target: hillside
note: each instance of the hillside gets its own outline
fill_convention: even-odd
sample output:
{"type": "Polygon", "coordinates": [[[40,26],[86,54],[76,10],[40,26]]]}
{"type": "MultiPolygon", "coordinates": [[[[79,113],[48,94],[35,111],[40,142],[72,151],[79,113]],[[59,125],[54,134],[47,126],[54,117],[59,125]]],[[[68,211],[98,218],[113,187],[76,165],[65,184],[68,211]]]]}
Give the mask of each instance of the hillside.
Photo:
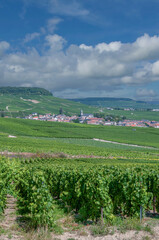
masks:
{"type": "Polygon", "coordinates": [[[46,90],[47,89],[32,87],[0,87],[0,94],[6,94],[19,95],[23,94],[24,95],[37,95],[52,96],[52,93],[46,90]]]}
{"type": "Polygon", "coordinates": [[[84,113],[91,113],[96,112],[99,110],[95,107],[87,106],[83,104],[67,100],[54,97],[50,92],[44,89],[40,88],[23,88],[1,87],[0,90],[0,108],[1,114],[13,117],[20,116],[24,116],[30,113],[36,112],[40,114],[51,113],[57,114],[59,113],[59,109],[62,108],[63,109],[63,113],[70,115],[75,114],[80,114],[80,110],[83,109],[84,113]]]}
{"type": "Polygon", "coordinates": [[[144,109],[148,109],[159,108],[159,104],[153,104],[153,102],[138,101],[128,98],[109,98],[105,97],[101,98],[93,97],[95,98],[87,98],[69,99],[76,102],[78,102],[92,106],[101,107],[105,107],[122,108],[127,108],[144,109]]]}

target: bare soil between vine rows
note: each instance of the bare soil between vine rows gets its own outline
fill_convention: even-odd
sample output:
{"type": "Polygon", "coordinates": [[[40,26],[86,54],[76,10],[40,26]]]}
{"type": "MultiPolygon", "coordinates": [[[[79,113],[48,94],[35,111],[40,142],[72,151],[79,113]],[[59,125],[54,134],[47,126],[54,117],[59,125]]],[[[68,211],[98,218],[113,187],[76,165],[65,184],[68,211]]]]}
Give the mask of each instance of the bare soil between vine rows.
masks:
{"type": "Polygon", "coordinates": [[[41,232],[41,230],[35,231],[30,231],[26,232],[20,227],[24,224],[19,221],[20,217],[16,212],[16,199],[8,194],[7,197],[7,205],[3,217],[0,222],[0,240],[10,240],[8,239],[17,240],[159,240],[159,219],[153,226],[152,218],[148,217],[143,220],[143,224],[149,224],[151,227],[151,232],[131,230],[127,230],[126,232],[122,233],[115,227],[109,227],[109,233],[106,235],[100,235],[92,236],[91,225],[79,225],[75,221],[74,223],[73,218],[69,217],[60,219],[59,223],[63,229],[64,233],[60,235],[59,234],[55,234],[51,232],[41,232]]]}

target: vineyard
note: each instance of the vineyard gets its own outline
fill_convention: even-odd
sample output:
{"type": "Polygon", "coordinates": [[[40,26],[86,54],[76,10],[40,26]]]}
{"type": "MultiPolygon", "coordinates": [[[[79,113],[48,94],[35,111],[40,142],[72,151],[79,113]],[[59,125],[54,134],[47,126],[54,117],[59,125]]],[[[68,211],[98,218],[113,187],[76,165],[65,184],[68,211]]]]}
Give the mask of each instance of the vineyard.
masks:
{"type": "Polygon", "coordinates": [[[73,216],[83,223],[89,222],[96,223],[100,222],[112,224],[118,218],[125,219],[133,217],[140,219],[142,210],[142,218],[148,213],[159,212],[159,134],[158,129],[139,129],[132,131],[133,128],[129,128],[94,126],[90,126],[74,124],[65,124],[29,121],[17,119],[0,119],[0,149],[1,153],[0,162],[0,214],[2,216],[7,206],[7,195],[16,198],[17,211],[19,215],[26,219],[28,226],[35,229],[41,227],[46,227],[50,229],[56,229],[59,223],[56,216],[58,211],[62,211],[73,216]],[[111,143],[94,141],[94,137],[98,138],[128,143],[139,144],[139,146],[123,145],[111,143]],[[9,134],[14,135],[14,138],[8,138],[9,134]]]}
{"type": "Polygon", "coordinates": [[[74,215],[78,213],[81,219],[97,221],[102,218],[102,221],[112,221],[117,215],[124,216],[134,216],[139,217],[141,207],[143,208],[143,212],[154,209],[159,210],[159,165],[158,161],[149,163],[136,161],[135,165],[132,161],[113,162],[110,160],[101,160],[101,162],[96,160],[76,159],[72,160],[68,159],[39,158],[27,159],[10,159],[1,157],[0,162],[0,178],[1,184],[0,201],[0,211],[3,212],[6,202],[6,195],[9,193],[17,197],[17,204],[19,213],[30,218],[30,224],[35,227],[48,225],[51,229],[55,225],[54,216],[54,211],[59,204],[62,207],[74,212],[74,215]]]}
{"type": "Polygon", "coordinates": [[[159,129],[151,128],[135,128],[131,127],[109,126],[104,126],[98,125],[100,126],[92,125],[92,126],[85,124],[66,123],[50,122],[39,121],[19,119],[5,118],[0,118],[0,133],[16,135],[17,137],[21,136],[25,136],[37,138],[41,137],[46,138],[58,138],[91,139],[96,138],[124,143],[136,144],[143,146],[149,146],[159,148],[159,129]]]}

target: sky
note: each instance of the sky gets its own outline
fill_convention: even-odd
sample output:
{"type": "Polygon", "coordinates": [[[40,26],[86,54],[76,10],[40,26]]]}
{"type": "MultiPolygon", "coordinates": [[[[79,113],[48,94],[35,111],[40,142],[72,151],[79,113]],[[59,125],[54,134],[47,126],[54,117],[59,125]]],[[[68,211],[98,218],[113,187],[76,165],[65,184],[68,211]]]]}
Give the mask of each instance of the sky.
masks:
{"type": "Polygon", "coordinates": [[[0,86],[35,87],[42,87],[52,92],[54,96],[65,98],[102,97],[127,97],[140,100],[159,100],[159,0],[0,0],[0,86]]]}

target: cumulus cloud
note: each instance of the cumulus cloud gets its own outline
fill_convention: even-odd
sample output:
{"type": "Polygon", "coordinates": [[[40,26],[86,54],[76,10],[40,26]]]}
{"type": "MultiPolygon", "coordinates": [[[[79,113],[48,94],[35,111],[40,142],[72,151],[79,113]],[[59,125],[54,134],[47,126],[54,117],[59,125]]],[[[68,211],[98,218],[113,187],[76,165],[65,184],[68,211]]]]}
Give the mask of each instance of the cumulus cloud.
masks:
{"type": "Polygon", "coordinates": [[[66,42],[64,38],[56,34],[52,35],[50,35],[46,36],[47,45],[49,46],[51,51],[58,51],[62,50],[64,45],[66,42]]]}
{"type": "Polygon", "coordinates": [[[121,42],[112,42],[108,44],[105,43],[101,43],[97,45],[96,45],[95,49],[96,49],[100,52],[98,53],[106,52],[104,51],[109,52],[115,52],[119,50],[121,46],[121,42]]]}
{"type": "Polygon", "coordinates": [[[159,61],[157,61],[153,63],[152,66],[152,73],[155,77],[155,75],[158,76],[159,76],[159,61]]]}
{"type": "Polygon", "coordinates": [[[0,67],[1,85],[22,86],[34,86],[43,87],[53,91],[62,96],[68,95],[69,91],[73,96],[73,93],[87,92],[93,92],[98,91],[99,94],[104,91],[109,94],[114,91],[120,90],[125,87],[130,88],[132,87],[143,86],[143,89],[138,88],[136,96],[156,96],[152,89],[147,91],[146,84],[157,81],[159,81],[159,37],[155,36],[151,37],[147,35],[142,36],[132,43],[110,42],[112,43],[99,43],[94,46],[84,44],[67,46],[67,41],[62,36],[55,34],[50,34],[45,37],[45,40],[42,53],[33,48],[26,52],[5,52],[10,46],[8,42],[0,42],[0,50],[1,56],[0,67]]]}
{"type": "Polygon", "coordinates": [[[127,50],[128,51],[126,55],[125,56],[126,59],[132,61],[150,60],[154,60],[158,58],[159,54],[159,36],[154,35],[156,36],[151,37],[147,34],[144,34],[144,35],[138,38],[133,44],[129,44],[126,46],[125,47],[127,50]]]}
{"type": "Polygon", "coordinates": [[[86,50],[92,50],[94,48],[92,46],[88,46],[84,44],[82,44],[78,47],[81,49],[86,50]]]}

